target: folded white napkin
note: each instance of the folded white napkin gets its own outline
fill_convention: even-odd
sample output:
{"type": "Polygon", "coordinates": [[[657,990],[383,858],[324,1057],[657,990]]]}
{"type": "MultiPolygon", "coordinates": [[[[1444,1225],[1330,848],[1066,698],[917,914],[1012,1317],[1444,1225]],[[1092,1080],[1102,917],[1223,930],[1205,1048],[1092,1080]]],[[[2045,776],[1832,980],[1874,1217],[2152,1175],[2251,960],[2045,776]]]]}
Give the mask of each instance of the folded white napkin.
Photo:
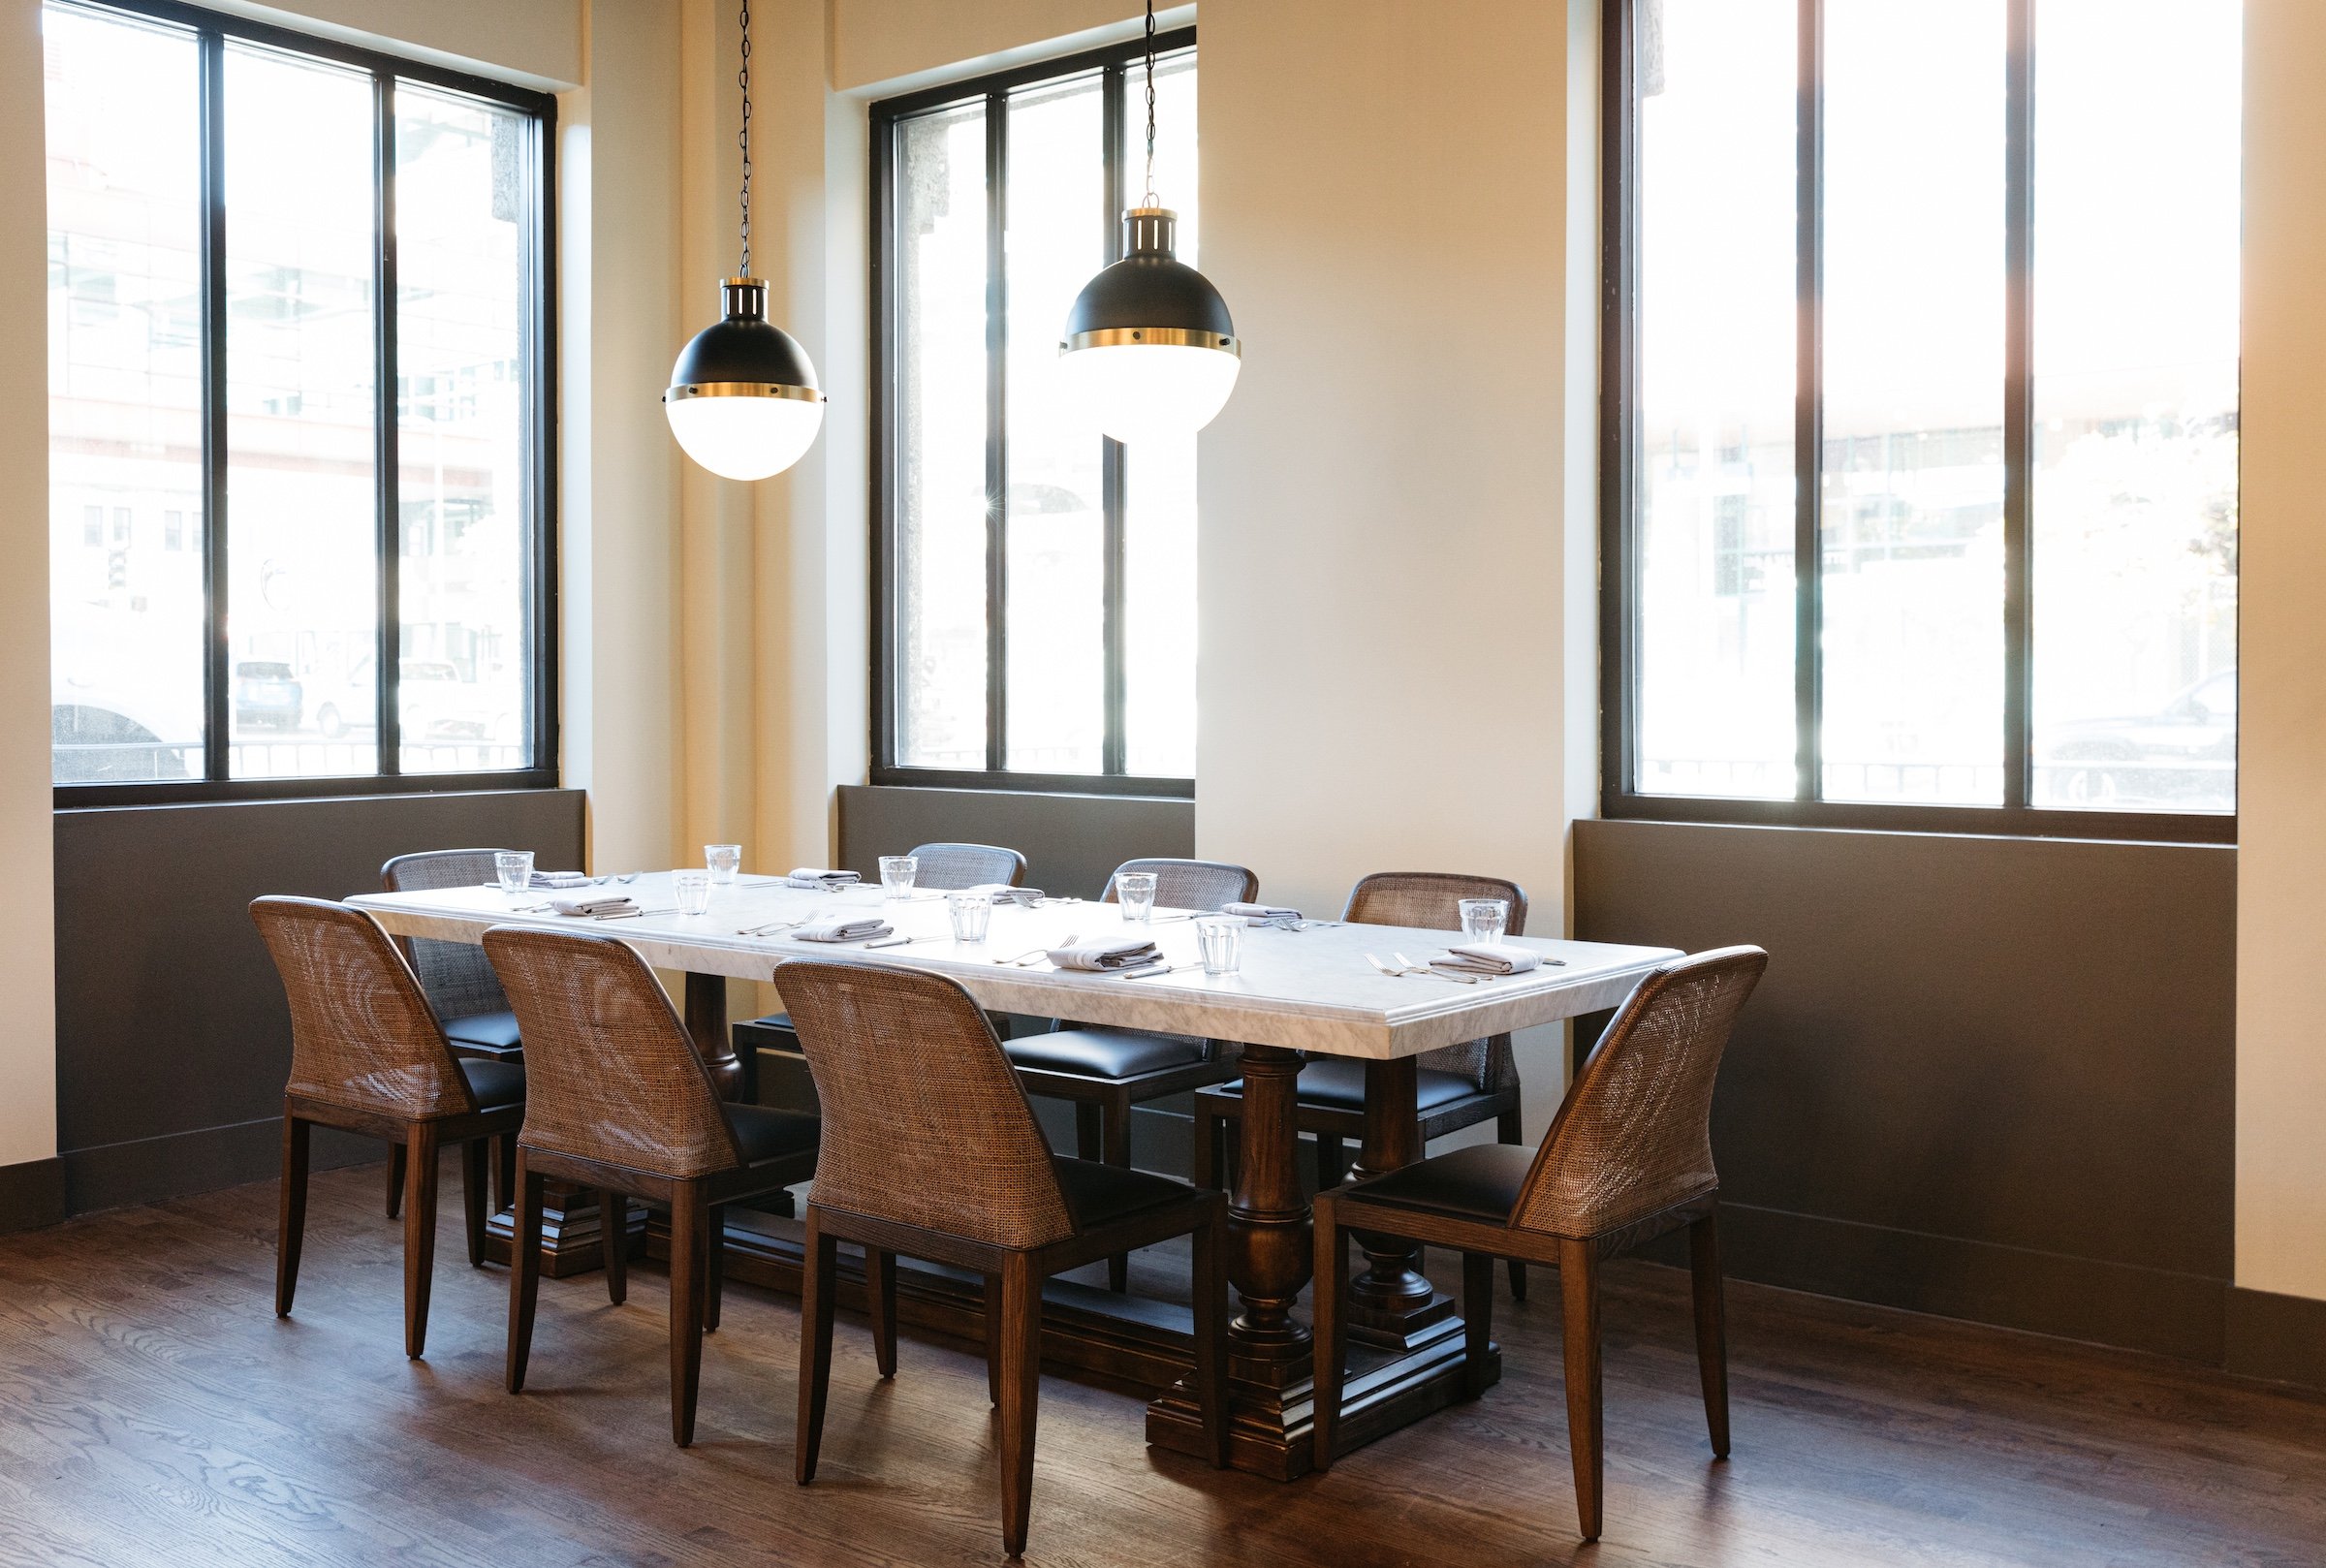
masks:
{"type": "Polygon", "coordinates": [[[1049,960],[1058,969],[1102,972],[1136,967],[1159,961],[1161,955],[1151,939],[1138,936],[1121,937],[1084,942],[1048,952],[1049,960]]]}
{"type": "Polygon", "coordinates": [[[1430,967],[1455,973],[1495,975],[1523,973],[1538,967],[1542,961],[1542,955],[1534,950],[1500,941],[1452,946],[1446,956],[1430,960],[1430,967]]]}
{"type": "Polygon", "coordinates": [[[808,890],[833,890],[856,884],[862,880],[860,874],[853,871],[811,868],[794,868],[783,880],[787,887],[808,890]]]}
{"type": "Polygon", "coordinates": [[[530,887],[539,890],[562,890],[590,885],[595,879],[580,871],[537,871],[531,874],[530,887]]]}
{"type": "Polygon", "coordinates": [[[994,904],[1012,903],[1030,907],[1039,903],[1045,895],[1042,890],[998,883],[988,883],[961,890],[963,893],[986,895],[994,904]]]}
{"type": "Polygon", "coordinates": [[[599,894],[601,895],[549,899],[550,906],[557,914],[563,916],[601,919],[618,918],[639,913],[639,908],[631,897],[621,894],[599,894]]]}
{"type": "Polygon", "coordinates": [[[793,939],[819,942],[846,942],[891,935],[894,928],[880,917],[846,917],[836,916],[808,923],[788,933],[793,939]]]}
{"type": "Polygon", "coordinates": [[[1303,917],[1301,911],[1295,908],[1249,902],[1229,902],[1222,907],[1221,914],[1245,917],[1251,925],[1257,925],[1300,921],[1303,917]]]}

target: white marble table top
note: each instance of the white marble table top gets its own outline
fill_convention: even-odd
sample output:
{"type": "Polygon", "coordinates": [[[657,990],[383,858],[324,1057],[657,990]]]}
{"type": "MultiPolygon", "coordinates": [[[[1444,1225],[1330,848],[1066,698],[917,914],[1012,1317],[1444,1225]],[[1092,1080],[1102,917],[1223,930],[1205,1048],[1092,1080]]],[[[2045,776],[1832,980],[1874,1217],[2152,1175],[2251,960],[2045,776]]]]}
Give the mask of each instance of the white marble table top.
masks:
{"type": "MultiPolygon", "coordinates": [[[[1376,971],[1364,956],[1403,954],[1419,965],[1443,953],[1451,933],[1399,927],[1319,924],[1301,930],[1245,927],[1240,973],[1210,978],[1197,964],[1196,930],[1186,912],[1158,909],[1149,932],[1168,961],[1190,967],[1135,979],[997,964],[994,959],[1126,931],[1118,905],[1053,898],[1037,907],[996,906],[984,944],[955,944],[941,894],[921,893],[909,901],[886,902],[876,885],[833,894],[787,889],[776,879],[750,876],[715,891],[708,913],[695,918],[665,912],[608,922],[519,911],[550,895],[538,893],[514,898],[487,887],[351,896],[393,934],[476,943],[489,925],[514,925],[585,930],[619,937],[656,967],[767,981],[782,961],[800,958],[906,967],[955,978],[983,1008],[1084,1022],[1191,1034],[1363,1058],[1391,1058],[1616,1006],[1649,971],[1680,955],[1669,949],[1534,938],[1515,939],[1560,963],[1469,985],[1434,977],[1391,978],[1376,971]],[[937,938],[885,949],[741,934],[744,929],[781,920],[842,913],[883,915],[901,935],[937,938]]],[[[558,894],[626,893],[647,911],[672,911],[676,904],[667,873],[620,886],[598,885],[558,894]]]]}

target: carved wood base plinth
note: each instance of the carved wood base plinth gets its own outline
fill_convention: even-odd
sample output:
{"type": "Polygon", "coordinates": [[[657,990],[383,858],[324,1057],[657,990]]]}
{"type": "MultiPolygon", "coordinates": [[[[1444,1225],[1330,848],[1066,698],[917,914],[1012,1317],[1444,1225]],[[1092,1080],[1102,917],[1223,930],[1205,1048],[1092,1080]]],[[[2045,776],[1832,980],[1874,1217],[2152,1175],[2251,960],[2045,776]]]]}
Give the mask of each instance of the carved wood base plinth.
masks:
{"type": "MultiPolygon", "coordinates": [[[[604,1268],[600,1207],[596,1190],[561,1181],[546,1181],[541,1268],[545,1277],[562,1278],[604,1268]]],[[[502,1209],[488,1217],[485,1251],[488,1261],[505,1266],[510,1262],[514,1216],[512,1209],[502,1209]]],[[[633,1206],[628,1230],[632,1257],[644,1233],[644,1212],[633,1206]]]]}

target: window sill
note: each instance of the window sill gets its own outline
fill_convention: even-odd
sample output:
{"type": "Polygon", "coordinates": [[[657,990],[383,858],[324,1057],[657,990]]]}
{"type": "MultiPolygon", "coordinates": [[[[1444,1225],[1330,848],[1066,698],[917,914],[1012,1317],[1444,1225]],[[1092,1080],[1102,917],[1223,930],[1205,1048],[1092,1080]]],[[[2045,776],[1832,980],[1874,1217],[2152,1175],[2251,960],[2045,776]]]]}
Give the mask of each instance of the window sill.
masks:
{"type": "Polygon", "coordinates": [[[298,777],[236,780],[53,785],[53,809],[59,811],[371,797],[535,791],[560,788],[554,768],[468,773],[325,778],[298,777]]]}
{"type": "Polygon", "coordinates": [[[1608,819],[1989,837],[2013,837],[2235,846],[2238,822],[2235,814],[2105,811],[1731,799],[1609,793],[1601,801],[1601,816],[1608,819]]]}
{"type": "Polygon", "coordinates": [[[1128,797],[1166,800],[1193,800],[1195,780],[1118,775],[1048,774],[899,768],[874,768],[869,780],[870,786],[1068,796],[1128,797]]]}

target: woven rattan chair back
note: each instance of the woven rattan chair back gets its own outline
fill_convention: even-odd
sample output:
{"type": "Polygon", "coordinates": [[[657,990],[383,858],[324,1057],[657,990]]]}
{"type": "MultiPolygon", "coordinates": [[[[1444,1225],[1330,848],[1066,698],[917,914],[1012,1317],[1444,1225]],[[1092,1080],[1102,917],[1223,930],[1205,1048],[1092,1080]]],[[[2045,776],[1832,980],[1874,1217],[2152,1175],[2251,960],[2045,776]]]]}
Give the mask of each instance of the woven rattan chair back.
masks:
{"type": "MultiPolygon", "coordinates": [[[[1351,891],[1342,917],[1347,923],[1448,930],[1461,929],[1460,901],[1469,898],[1500,898],[1509,903],[1505,933],[1512,936],[1524,935],[1528,904],[1524,889],[1507,879],[1453,873],[1385,872],[1365,876],[1351,891]]],[[[1516,1088],[1519,1081],[1510,1037],[1506,1034],[1433,1050],[1419,1057],[1420,1068],[1462,1075],[1484,1091],[1516,1088]]]]}
{"type": "Polygon", "coordinates": [[[930,843],[916,847],[910,853],[918,861],[914,885],[925,889],[950,891],[998,883],[1014,887],[1022,885],[1027,864],[1022,852],[1005,847],[963,843],[930,843]]]}
{"type": "Polygon", "coordinates": [[[527,1108],[520,1142],[527,1145],[676,1179],[702,1176],[743,1164],[704,1061],[645,961],[620,940],[602,934],[500,926],[486,931],[483,944],[513,1004],[526,1050],[527,1108]]]}
{"type": "MultiPolygon", "coordinates": [[[[399,942],[439,1019],[452,1019],[506,1011],[510,1005],[484,951],[476,944],[409,937],[399,942]]],[[[389,860],[381,868],[383,887],[390,893],[442,890],[495,882],[494,848],[442,850],[402,855],[389,860]]]]}
{"type": "Polygon", "coordinates": [[[1109,879],[1101,898],[1106,902],[1118,902],[1116,879],[1127,873],[1153,873],[1157,879],[1155,904],[1164,908],[1215,911],[1230,902],[1256,900],[1260,887],[1258,875],[1246,867],[1224,862],[1151,857],[1122,862],[1109,879]]]}
{"type": "Polygon", "coordinates": [[[270,895],[253,901],[250,913],[274,960],[289,1002],[293,1030],[292,1067],[285,1093],[322,1102],[414,1120],[472,1113],[477,1105],[416,977],[386,933],[365,914],[339,903],[270,895]]]}
{"type": "Polygon", "coordinates": [[[1639,985],[1603,1035],[1571,1086],[1522,1189],[1510,1221],[1515,1226],[1577,1238],[1604,1235],[1717,1189],[1717,1177],[1710,1144],[1710,1113],[1715,1078],[1733,1024],[1768,963],[1764,950],[1746,946],[1709,951],[1663,965],[1639,985]]]}
{"type": "Polygon", "coordinates": [[[820,1206],[1011,1248],[1035,1248],[1075,1234],[1048,1146],[1023,1090],[980,1009],[958,984],[943,977],[869,966],[796,961],[780,965],[774,975],[816,1084],[823,1119],[813,1201],[820,1206]]]}

